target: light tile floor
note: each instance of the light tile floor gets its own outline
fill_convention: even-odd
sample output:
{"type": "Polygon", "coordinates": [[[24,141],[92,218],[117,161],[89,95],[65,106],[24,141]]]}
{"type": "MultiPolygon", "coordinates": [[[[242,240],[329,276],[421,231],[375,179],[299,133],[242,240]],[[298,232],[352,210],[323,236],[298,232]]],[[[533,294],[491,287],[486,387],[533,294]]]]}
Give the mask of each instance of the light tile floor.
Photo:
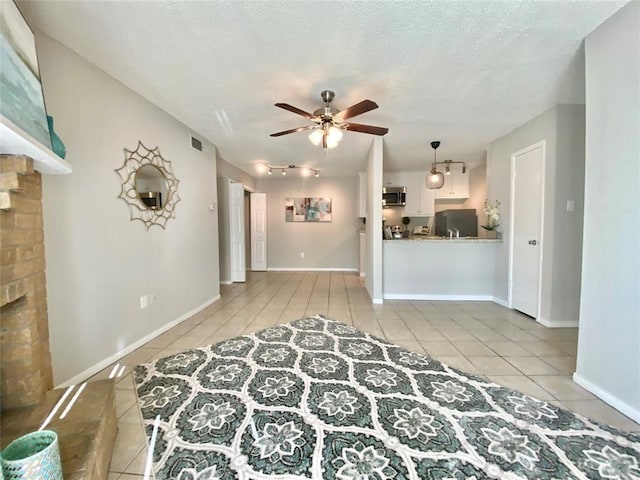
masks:
{"type": "MultiPolygon", "coordinates": [[[[128,365],[125,375],[116,383],[116,406],[119,418],[119,427],[108,480],[140,480],[143,475],[147,451],[141,417],[136,401],[130,367],[195,347],[206,346],[241,334],[255,331],[277,324],[320,313],[391,341],[410,350],[427,354],[443,362],[471,373],[482,375],[497,383],[523,392],[624,430],[640,432],[640,426],[574,383],[570,377],[575,369],[577,338],[577,328],[548,329],[528,317],[490,302],[387,301],[382,305],[372,305],[359,277],[354,273],[281,272],[255,273],[247,272],[247,283],[221,287],[222,299],[128,355],[118,363],[128,365]]],[[[107,378],[112,368],[108,367],[93,378],[107,378]]]]}

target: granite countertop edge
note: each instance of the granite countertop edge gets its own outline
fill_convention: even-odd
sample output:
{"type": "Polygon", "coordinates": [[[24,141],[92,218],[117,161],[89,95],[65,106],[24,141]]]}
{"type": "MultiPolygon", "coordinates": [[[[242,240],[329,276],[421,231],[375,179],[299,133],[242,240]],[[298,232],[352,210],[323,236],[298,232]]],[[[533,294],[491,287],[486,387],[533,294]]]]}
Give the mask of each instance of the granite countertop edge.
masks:
{"type": "Polygon", "coordinates": [[[455,238],[451,239],[447,238],[430,238],[408,237],[410,238],[394,239],[385,239],[384,242],[389,243],[417,242],[422,243],[428,242],[429,243],[502,243],[504,239],[497,239],[475,238],[471,239],[467,238],[455,238]]]}

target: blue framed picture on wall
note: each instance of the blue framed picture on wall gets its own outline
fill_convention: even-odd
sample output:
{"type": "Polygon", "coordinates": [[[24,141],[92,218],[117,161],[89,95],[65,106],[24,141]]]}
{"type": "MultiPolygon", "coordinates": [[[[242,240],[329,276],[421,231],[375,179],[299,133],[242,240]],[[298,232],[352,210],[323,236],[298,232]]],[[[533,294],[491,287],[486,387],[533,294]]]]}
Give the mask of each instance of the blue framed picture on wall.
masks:
{"type": "Polygon", "coordinates": [[[37,58],[34,35],[17,7],[13,1],[0,1],[0,63],[2,67],[0,71],[0,113],[36,140],[49,149],[52,147],[37,58]]]}
{"type": "Polygon", "coordinates": [[[332,222],[332,203],[331,198],[325,197],[301,197],[297,198],[291,197],[285,199],[285,218],[286,222],[332,222]]]}

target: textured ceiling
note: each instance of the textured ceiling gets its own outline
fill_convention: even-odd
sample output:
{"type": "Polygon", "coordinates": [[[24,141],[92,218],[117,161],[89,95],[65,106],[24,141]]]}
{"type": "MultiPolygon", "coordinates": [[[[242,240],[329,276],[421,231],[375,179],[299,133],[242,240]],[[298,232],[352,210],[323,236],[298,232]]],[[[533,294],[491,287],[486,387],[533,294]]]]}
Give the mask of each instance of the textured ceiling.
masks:
{"type": "Polygon", "coordinates": [[[204,2],[18,1],[30,25],[47,33],[169,113],[218,146],[222,158],[255,175],[255,164],[263,160],[277,165],[304,164],[321,169],[323,175],[344,175],[363,170],[371,136],[347,131],[339,146],[326,154],[310,143],[305,132],[274,138],[269,133],[309,124],[305,118],[272,106],[276,102],[286,102],[311,112],[322,105],[319,94],[326,87],[337,92],[333,105],[341,109],[368,97],[381,107],[352,121],[390,128],[385,138],[385,170],[424,169],[433,157],[429,141],[442,140],[437,159],[463,160],[475,164],[483,162],[488,144],[557,103],[584,103],[584,77],[583,38],[628,1],[481,1],[251,1],[232,0],[204,2]]]}

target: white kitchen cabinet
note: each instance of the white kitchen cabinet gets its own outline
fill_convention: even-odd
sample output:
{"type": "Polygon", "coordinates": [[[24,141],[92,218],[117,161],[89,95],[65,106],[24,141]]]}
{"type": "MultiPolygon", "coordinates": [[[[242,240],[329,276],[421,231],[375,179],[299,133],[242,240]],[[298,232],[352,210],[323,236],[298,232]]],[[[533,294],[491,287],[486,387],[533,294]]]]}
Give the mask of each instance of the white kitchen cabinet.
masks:
{"type": "Polygon", "coordinates": [[[403,173],[399,172],[389,172],[387,173],[383,173],[383,187],[392,186],[400,186],[400,187],[404,186],[403,173]]]}
{"type": "Polygon", "coordinates": [[[433,216],[435,213],[435,206],[434,201],[435,195],[435,191],[427,188],[425,183],[426,175],[426,171],[422,171],[406,172],[402,172],[402,180],[407,189],[406,198],[406,204],[404,210],[404,216],[417,217],[433,216]]]}
{"type": "Polygon", "coordinates": [[[435,190],[435,198],[437,199],[441,198],[460,199],[464,199],[469,197],[469,174],[460,172],[452,172],[448,175],[444,175],[444,186],[440,189],[435,190]]]}
{"type": "Polygon", "coordinates": [[[367,216],[367,172],[361,172],[357,175],[359,175],[359,199],[358,216],[362,218],[367,216]]]}

